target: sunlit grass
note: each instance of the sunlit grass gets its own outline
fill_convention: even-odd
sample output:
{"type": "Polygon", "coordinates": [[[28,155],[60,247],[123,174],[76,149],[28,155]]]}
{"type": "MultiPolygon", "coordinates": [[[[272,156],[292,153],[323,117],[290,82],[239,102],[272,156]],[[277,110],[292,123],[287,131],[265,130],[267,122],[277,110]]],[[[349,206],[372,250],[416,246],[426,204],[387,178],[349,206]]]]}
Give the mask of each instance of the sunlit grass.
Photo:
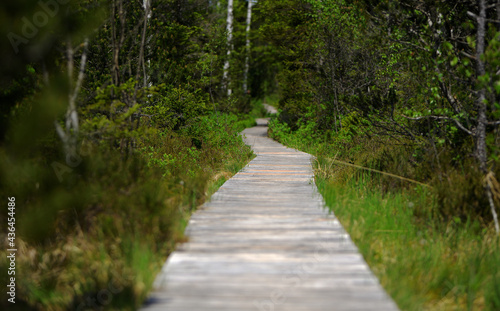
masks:
{"type": "MultiPolygon", "coordinates": [[[[481,218],[471,218],[479,213],[469,212],[469,218],[448,213],[444,217],[437,204],[436,193],[459,199],[465,195],[461,191],[467,187],[451,189],[448,183],[438,184],[440,191],[393,178],[342,165],[336,165],[327,159],[338,158],[367,166],[383,161],[400,176],[425,175],[427,172],[412,172],[415,168],[406,164],[405,154],[387,144],[374,146],[370,140],[348,140],[348,149],[340,149],[343,139],[336,137],[334,142],[316,137],[311,129],[303,127],[294,132],[286,125],[276,120],[270,124],[272,137],[287,145],[319,156],[315,165],[316,183],[326,202],[348,232],[380,282],[402,310],[500,310],[500,244],[493,228],[481,222],[481,218]],[[390,185],[397,185],[394,191],[390,185]]],[[[463,183],[467,185],[465,176],[461,176],[463,183]]]]}
{"type": "Polygon", "coordinates": [[[318,187],[328,205],[339,219],[384,287],[397,303],[402,310],[499,310],[500,274],[500,248],[494,232],[482,230],[477,223],[439,223],[431,218],[419,219],[414,216],[416,210],[429,208],[424,205],[432,204],[427,191],[422,190],[383,194],[379,191],[371,189],[366,185],[367,175],[344,185],[331,180],[317,179],[318,187]]]}

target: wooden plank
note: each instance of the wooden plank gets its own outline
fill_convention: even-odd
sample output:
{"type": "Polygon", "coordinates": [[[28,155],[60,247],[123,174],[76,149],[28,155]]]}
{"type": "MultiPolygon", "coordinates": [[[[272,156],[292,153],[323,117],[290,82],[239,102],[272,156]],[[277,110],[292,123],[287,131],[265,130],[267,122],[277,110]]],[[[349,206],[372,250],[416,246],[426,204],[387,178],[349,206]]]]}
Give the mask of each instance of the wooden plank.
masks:
{"type": "Polygon", "coordinates": [[[158,297],[152,301],[155,302],[142,310],[155,311],[165,310],[174,311],[198,310],[211,311],[282,311],[347,311],[388,310],[386,299],[357,300],[349,297],[328,296],[324,299],[296,297],[287,292],[283,292],[279,290],[275,290],[262,297],[240,297],[230,298],[212,297],[196,299],[189,296],[187,297],[183,296],[174,298],[170,297],[158,297]]]}
{"type": "Polygon", "coordinates": [[[396,306],[383,290],[353,243],[334,215],[328,212],[315,186],[310,155],[281,145],[267,138],[266,120],[258,120],[259,126],[243,131],[245,143],[251,145],[257,155],[249,164],[221,187],[191,218],[186,229],[188,242],[181,244],[169,258],[155,281],[155,288],[143,310],[233,310],[297,311],[336,310],[398,310],[396,306]]]}

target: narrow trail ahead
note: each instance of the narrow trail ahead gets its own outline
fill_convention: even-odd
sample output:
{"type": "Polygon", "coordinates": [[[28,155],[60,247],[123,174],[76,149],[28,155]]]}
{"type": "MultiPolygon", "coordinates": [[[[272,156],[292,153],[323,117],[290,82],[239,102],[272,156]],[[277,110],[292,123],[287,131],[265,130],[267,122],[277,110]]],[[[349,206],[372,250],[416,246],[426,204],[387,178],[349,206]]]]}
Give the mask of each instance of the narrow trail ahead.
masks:
{"type": "Polygon", "coordinates": [[[182,245],[170,256],[154,283],[155,289],[143,310],[195,311],[200,310],[262,311],[371,310],[398,310],[395,304],[385,293],[337,219],[327,211],[314,183],[310,155],[284,146],[267,137],[267,119],[258,119],[258,126],[244,130],[245,142],[252,147],[257,156],[243,169],[227,182],[192,216],[186,231],[190,241],[182,245]]]}

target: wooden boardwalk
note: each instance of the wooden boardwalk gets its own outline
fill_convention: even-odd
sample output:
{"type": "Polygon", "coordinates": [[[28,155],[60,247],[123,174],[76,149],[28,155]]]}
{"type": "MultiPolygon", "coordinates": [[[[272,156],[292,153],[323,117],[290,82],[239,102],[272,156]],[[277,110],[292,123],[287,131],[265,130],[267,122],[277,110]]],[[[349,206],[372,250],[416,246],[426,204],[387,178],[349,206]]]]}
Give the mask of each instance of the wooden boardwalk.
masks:
{"type": "Polygon", "coordinates": [[[384,291],[336,218],[325,210],[322,198],[317,192],[313,179],[310,155],[284,146],[267,138],[266,120],[259,120],[261,125],[244,131],[246,143],[251,145],[257,156],[247,166],[228,181],[192,216],[186,231],[190,241],[179,247],[171,254],[154,284],[155,289],[142,310],[149,311],[157,310],[184,311],[211,310],[251,311],[382,310],[398,310],[395,304],[384,291]]]}

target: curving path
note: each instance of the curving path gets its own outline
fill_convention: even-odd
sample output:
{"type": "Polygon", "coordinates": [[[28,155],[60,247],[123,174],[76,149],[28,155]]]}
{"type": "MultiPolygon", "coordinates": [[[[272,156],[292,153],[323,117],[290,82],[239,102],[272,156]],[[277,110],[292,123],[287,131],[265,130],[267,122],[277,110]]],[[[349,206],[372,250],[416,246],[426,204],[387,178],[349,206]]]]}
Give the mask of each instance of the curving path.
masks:
{"type": "Polygon", "coordinates": [[[383,290],[352,242],[336,218],[325,209],[322,198],[317,192],[314,182],[310,155],[284,146],[267,137],[267,120],[259,119],[258,126],[244,130],[245,142],[252,147],[257,156],[243,169],[227,182],[192,216],[186,231],[190,241],[179,247],[171,254],[154,284],[155,289],[142,310],[196,311],[201,310],[261,311],[372,310],[398,310],[395,304],[383,290]]]}

